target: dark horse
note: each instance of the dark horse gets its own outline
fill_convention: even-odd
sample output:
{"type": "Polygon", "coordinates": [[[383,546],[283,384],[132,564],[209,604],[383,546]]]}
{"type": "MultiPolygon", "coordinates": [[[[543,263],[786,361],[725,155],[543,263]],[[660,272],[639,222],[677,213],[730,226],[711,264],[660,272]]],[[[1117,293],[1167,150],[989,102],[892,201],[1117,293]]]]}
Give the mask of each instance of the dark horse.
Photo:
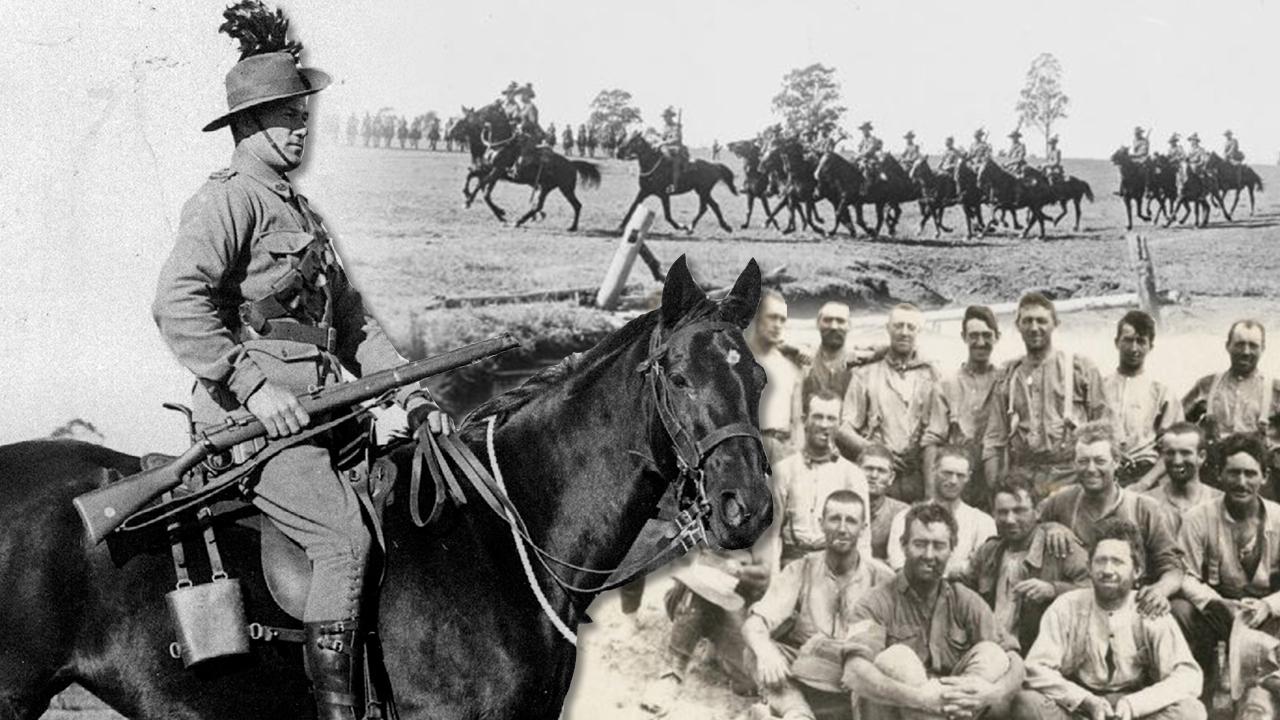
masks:
{"type": "Polygon", "coordinates": [[[671,161],[658,149],[654,147],[637,131],[618,147],[617,157],[621,159],[637,159],[639,166],[639,189],[636,197],[622,220],[620,228],[624,228],[637,207],[649,196],[657,196],[662,204],[665,218],[672,227],[691,233],[708,208],[713,211],[722,229],[729,234],[733,231],[724,219],[719,206],[711,195],[712,189],[723,181],[734,195],[738,194],[732,170],[723,164],[694,159],[687,163],[680,174],[679,182],[673,194],[678,195],[691,191],[697,194],[699,201],[699,209],[690,226],[686,227],[679,224],[672,218],[670,208],[670,195],[666,192],[672,175],[671,161]]]}
{"type": "Polygon", "coordinates": [[[918,190],[921,219],[919,232],[923,233],[927,221],[932,218],[935,224],[935,238],[940,237],[941,232],[951,232],[942,222],[945,209],[951,205],[960,204],[964,213],[966,222],[966,239],[972,239],[975,227],[980,236],[986,233],[982,213],[982,195],[978,188],[976,175],[967,163],[962,163],[958,169],[960,190],[957,189],[956,174],[937,173],[933,171],[925,157],[911,168],[910,175],[918,190]]]}
{"type": "MultiPolygon", "coordinates": [[[[533,576],[547,594],[549,610],[571,629],[581,622],[603,578],[582,568],[609,570],[620,563],[665,494],[694,488],[702,524],[713,544],[726,548],[748,547],[772,523],[772,508],[761,444],[754,431],[764,377],[742,335],[758,301],[760,273],[752,261],[723,301],[708,301],[680,259],[670,271],[660,308],[635,319],[591,350],[567,360],[475,410],[460,436],[484,464],[499,468],[511,501],[523,517],[530,541],[568,565],[534,564],[533,576]],[[585,591],[568,591],[552,578],[549,566],[566,585],[587,586],[585,591]],[[486,448],[490,431],[495,457],[486,448]]],[[[167,653],[173,636],[163,599],[174,583],[167,543],[116,559],[106,546],[87,543],[71,498],[97,487],[106,468],[128,475],[139,470],[139,459],[83,442],[34,441],[0,447],[0,535],[7,550],[0,558],[0,612],[7,637],[0,652],[0,718],[35,720],[54,694],[77,682],[128,717],[142,719],[315,718],[299,645],[255,642],[251,654],[189,671],[167,653]]],[[[400,716],[407,719],[558,718],[574,671],[577,649],[559,634],[527,585],[510,527],[468,489],[469,502],[425,529],[411,523],[408,490],[400,488],[385,517],[385,571],[377,621],[400,716]]],[[[273,625],[289,622],[273,604],[262,580],[254,532],[232,523],[218,528],[222,557],[244,585],[248,619],[273,625]]],[[[407,474],[412,445],[396,451],[407,474]]]]}
{"type": "Polygon", "coordinates": [[[887,225],[890,236],[895,234],[901,214],[901,204],[920,199],[919,191],[907,172],[893,155],[885,153],[873,166],[874,172],[864,174],[864,187],[863,194],[866,201],[876,206],[876,226],[872,236],[878,236],[882,228],[887,225]]]}
{"type": "Polygon", "coordinates": [[[1237,209],[1242,190],[1247,190],[1249,194],[1250,210],[1250,216],[1254,215],[1255,209],[1255,188],[1258,192],[1263,190],[1263,183],[1260,177],[1250,166],[1242,164],[1236,165],[1229,163],[1216,153],[1211,153],[1208,166],[1212,172],[1216,172],[1218,188],[1222,191],[1224,200],[1226,191],[1234,190],[1233,202],[1229,211],[1223,206],[1224,213],[1229,217],[1237,209]]]}
{"type": "Polygon", "coordinates": [[[1194,227],[1206,227],[1209,221],[1213,204],[1217,204],[1222,210],[1227,222],[1231,221],[1230,211],[1225,207],[1222,191],[1217,182],[1217,168],[1210,164],[1203,170],[1193,169],[1188,160],[1183,160],[1178,175],[1177,198],[1166,222],[1166,227],[1176,219],[1179,224],[1184,223],[1194,209],[1194,227]],[[1176,218],[1179,208],[1183,211],[1181,218],[1176,218]]]}
{"type": "Polygon", "coordinates": [[[575,189],[579,178],[585,188],[598,188],[600,181],[600,172],[597,164],[579,160],[570,160],[548,147],[528,147],[521,153],[514,167],[510,181],[522,185],[529,185],[537,190],[537,202],[515,223],[518,228],[528,220],[542,213],[546,198],[552,190],[558,189],[573,208],[574,216],[569,231],[577,231],[582,206],[576,195],[575,189]]]}
{"type": "Polygon", "coordinates": [[[494,203],[491,196],[494,188],[499,180],[514,181],[510,173],[522,150],[519,137],[499,103],[495,101],[476,110],[463,107],[463,117],[454,125],[454,134],[466,139],[472,160],[472,165],[465,180],[463,192],[467,207],[471,206],[477,194],[484,190],[483,199],[495,217],[505,222],[505,211],[494,203]],[[478,178],[477,184],[471,189],[471,181],[478,178]]]}
{"type": "Polygon", "coordinates": [[[1074,176],[1069,176],[1058,182],[1050,184],[1049,189],[1054,201],[1060,204],[1061,209],[1059,215],[1052,220],[1055,228],[1068,212],[1068,202],[1072,203],[1075,212],[1073,230],[1078,232],[1080,228],[1082,199],[1086,199],[1090,202],[1094,201],[1092,190],[1088,183],[1074,176]]]}
{"type": "Polygon", "coordinates": [[[766,215],[766,228],[772,225],[777,228],[777,224],[769,207],[768,198],[770,194],[770,180],[767,173],[761,171],[761,148],[758,140],[741,140],[730,142],[727,147],[735,155],[743,160],[744,176],[742,190],[747,200],[747,215],[741,229],[748,229],[753,211],[755,200],[759,200],[766,215]]]}
{"type": "Polygon", "coordinates": [[[1028,214],[1022,237],[1026,238],[1034,224],[1038,224],[1040,228],[1039,238],[1045,238],[1047,216],[1043,213],[1043,206],[1055,202],[1044,173],[1030,167],[1024,168],[1022,177],[1015,176],[993,161],[986,161],[978,171],[978,187],[990,197],[994,211],[1016,211],[1023,208],[1027,208],[1028,214]]]}
{"type": "Polygon", "coordinates": [[[864,177],[860,167],[832,149],[822,154],[813,176],[818,183],[818,192],[821,197],[830,201],[834,207],[833,227],[828,235],[835,237],[842,223],[847,227],[852,237],[856,237],[855,222],[849,211],[851,207],[856,215],[856,223],[869,235],[873,234],[866,224],[862,212],[864,177]]]}
{"type": "Polygon", "coordinates": [[[796,230],[795,219],[798,211],[801,221],[801,229],[809,228],[819,233],[823,232],[821,228],[822,220],[817,211],[816,205],[819,182],[816,177],[816,163],[809,155],[803,144],[796,138],[788,136],[776,138],[760,164],[772,184],[777,186],[782,200],[772,213],[776,214],[785,206],[789,212],[788,226],[781,232],[788,234],[796,230]]]}
{"type": "Polygon", "coordinates": [[[1120,176],[1120,183],[1119,194],[1124,203],[1127,217],[1126,229],[1132,230],[1134,210],[1142,221],[1152,220],[1144,207],[1147,185],[1147,174],[1143,166],[1133,161],[1130,156],[1128,146],[1122,146],[1110,156],[1110,161],[1119,168],[1120,176]]]}

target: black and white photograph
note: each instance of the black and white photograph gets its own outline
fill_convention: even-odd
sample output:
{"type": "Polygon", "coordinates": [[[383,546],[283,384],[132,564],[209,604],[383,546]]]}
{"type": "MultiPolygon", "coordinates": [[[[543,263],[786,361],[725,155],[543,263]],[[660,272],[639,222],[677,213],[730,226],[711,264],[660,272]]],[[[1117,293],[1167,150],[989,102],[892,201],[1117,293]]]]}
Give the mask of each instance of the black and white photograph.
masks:
{"type": "Polygon", "coordinates": [[[670,720],[1268,720],[1280,718],[1280,356],[1266,349],[1280,306],[1280,106],[1274,98],[1280,5],[1266,0],[1101,2],[770,0],[324,3],[317,0],[19,0],[7,8],[0,83],[0,341],[5,349],[0,455],[0,719],[93,720],[196,718],[670,720]]]}

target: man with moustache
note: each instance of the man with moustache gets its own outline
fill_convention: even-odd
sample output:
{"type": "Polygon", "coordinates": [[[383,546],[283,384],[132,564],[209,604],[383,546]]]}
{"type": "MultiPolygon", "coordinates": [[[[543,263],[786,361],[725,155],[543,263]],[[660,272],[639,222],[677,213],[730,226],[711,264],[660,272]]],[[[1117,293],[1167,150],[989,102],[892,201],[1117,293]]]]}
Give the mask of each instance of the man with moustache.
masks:
{"type": "Polygon", "coordinates": [[[1186,418],[1204,427],[1209,446],[1211,462],[1205,469],[1211,484],[1216,477],[1217,455],[1211,449],[1218,438],[1237,433],[1256,433],[1266,438],[1269,419],[1280,411],[1280,384],[1257,369],[1265,347],[1265,327],[1257,320],[1245,319],[1234,322],[1229,329],[1226,345],[1231,364],[1227,371],[1202,377],[1182,400],[1186,418]]]}
{"type": "Polygon", "coordinates": [[[1167,615],[1151,617],[1141,612],[1134,588],[1143,573],[1144,554],[1139,530],[1126,520],[1113,519],[1101,523],[1088,553],[1091,588],[1071,590],[1055,600],[1044,614],[1039,633],[1026,659],[1026,688],[1014,700],[1012,717],[1022,720],[1140,720],[1205,720],[1206,708],[1196,699],[1204,679],[1175,621],[1167,615]]]}
{"type": "Polygon", "coordinates": [[[799,380],[799,367],[781,352],[787,315],[787,304],[781,293],[771,288],[762,289],[756,315],[746,337],[755,359],[765,371],[767,384],[761,395],[759,406],[759,426],[764,447],[771,465],[775,465],[794,450],[792,432],[792,398],[799,380]]]}
{"type": "Polygon", "coordinates": [[[1181,589],[1183,577],[1181,552],[1164,511],[1154,499],[1120,487],[1115,478],[1119,457],[1110,425],[1102,421],[1086,424],[1077,432],[1075,450],[1076,484],[1063,489],[1041,502],[1040,521],[1057,524],[1047,530],[1046,544],[1050,552],[1059,557],[1066,557],[1073,537],[1088,546],[1097,542],[1101,522],[1113,517],[1129,522],[1138,528],[1144,553],[1141,565],[1145,572],[1142,585],[1135,594],[1138,609],[1144,616],[1153,617],[1169,612],[1169,597],[1181,589]]]}
{"type": "Polygon", "coordinates": [[[1193,654],[1209,678],[1203,698],[1211,698],[1218,674],[1227,670],[1217,666],[1216,643],[1228,641],[1233,621],[1237,616],[1250,627],[1276,635],[1280,630],[1280,505],[1259,496],[1265,476],[1266,450],[1261,440],[1252,434],[1235,434],[1222,441],[1224,464],[1220,478],[1225,493],[1186,512],[1179,538],[1185,557],[1186,574],[1182,586],[1182,597],[1173,601],[1172,610],[1190,643],[1193,654]]]}
{"type": "Polygon", "coordinates": [[[1115,343],[1119,357],[1117,371],[1103,379],[1103,391],[1106,404],[1111,412],[1113,425],[1118,434],[1117,439],[1122,456],[1117,478],[1122,486],[1132,485],[1152,474],[1158,459],[1157,447],[1159,438],[1175,423],[1183,419],[1182,406],[1167,386],[1151,377],[1145,370],[1145,359],[1154,346],[1156,328],[1154,319],[1145,311],[1133,310],[1126,313],[1117,324],[1115,343]]]}
{"type": "Polygon", "coordinates": [[[1018,472],[1029,478],[1042,498],[1072,483],[1073,472],[1074,430],[1086,422],[1103,418],[1107,413],[1099,372],[1090,360],[1054,347],[1053,335],[1059,324],[1053,302],[1039,292],[1028,292],[1020,298],[1015,322],[1027,353],[1006,365],[991,394],[987,427],[983,442],[983,455],[987,482],[996,482],[1008,472],[1018,472]]]}
{"type": "Polygon", "coordinates": [[[854,626],[850,618],[855,604],[871,588],[893,581],[893,570],[866,555],[862,549],[866,510],[862,496],[851,490],[835,490],[823,502],[821,524],[825,548],[808,554],[785,568],[772,579],[764,596],[752,607],[742,629],[744,640],[756,657],[756,682],[764,689],[772,713],[787,720],[814,719],[814,705],[848,704],[850,696],[839,688],[841,667],[838,662],[823,662],[824,657],[838,658],[839,643],[847,638],[854,626]]]}
{"type": "Polygon", "coordinates": [[[802,417],[810,397],[820,391],[828,391],[843,399],[852,375],[852,365],[855,360],[853,353],[845,349],[849,324],[850,310],[848,305],[840,302],[827,302],[819,309],[816,322],[820,337],[820,345],[808,364],[802,372],[801,380],[793,399],[792,416],[797,420],[802,417]]]}
{"type": "Polygon", "coordinates": [[[1196,506],[1222,497],[1222,491],[1201,482],[1199,476],[1206,457],[1203,445],[1203,433],[1199,426],[1183,421],[1171,426],[1160,440],[1163,477],[1157,486],[1147,490],[1144,494],[1155,499],[1165,508],[1173,530],[1176,534],[1181,527],[1185,515],[1196,506]]]}
{"type": "Polygon", "coordinates": [[[864,701],[862,720],[937,718],[1006,718],[1008,703],[1021,685],[1023,674],[1022,660],[1012,645],[1013,640],[1000,631],[989,607],[976,592],[943,577],[957,534],[956,522],[943,505],[921,502],[906,512],[902,544],[906,558],[904,567],[892,581],[865,594],[853,612],[852,622],[857,626],[848,643],[844,673],[844,684],[864,701]]]}
{"type": "Polygon", "coordinates": [[[1055,598],[1070,590],[1088,585],[1088,562],[1086,549],[1076,540],[1071,541],[1065,558],[1047,552],[1044,527],[1040,524],[1033,487],[1025,479],[1010,477],[993,488],[993,513],[998,535],[986,540],[973,555],[969,569],[962,577],[964,583],[979,593],[993,609],[998,626],[1017,639],[1022,652],[1028,652],[1039,629],[1042,613],[1055,598]]]}
{"type": "MultiPolygon", "coordinates": [[[[964,450],[951,446],[943,446],[935,455],[934,475],[937,480],[937,495],[931,502],[945,507],[956,521],[958,532],[948,560],[945,575],[949,580],[965,576],[969,569],[971,556],[986,540],[997,533],[996,525],[990,516],[964,502],[962,497],[970,475],[970,462],[968,454],[964,450]]],[[[892,521],[888,543],[888,564],[896,570],[904,566],[905,559],[905,547],[901,542],[905,527],[906,513],[901,513],[892,521]]]]}
{"type": "Polygon", "coordinates": [[[894,457],[892,451],[880,444],[871,444],[864,449],[859,462],[867,482],[869,498],[870,527],[869,531],[872,556],[879,560],[887,562],[889,537],[894,518],[907,510],[911,506],[888,495],[894,476],[894,457]]]}
{"type": "MultiPolygon", "coordinates": [[[[302,164],[308,136],[308,97],[329,85],[326,73],[297,66],[297,45],[286,45],[283,31],[278,38],[238,38],[246,52],[226,77],[228,111],[204,127],[205,132],[228,127],[236,144],[228,168],[215,172],[183,207],[173,249],[162,269],[152,310],[160,333],[181,364],[197,377],[192,403],[197,428],[217,423],[244,409],[258,419],[273,439],[297,434],[312,421],[296,396],[340,381],[344,370],[359,377],[405,363],[347,278],[325,223],[288,176],[302,164]]],[[[305,664],[321,720],[355,719],[356,674],[362,671],[362,597],[371,540],[354,487],[337,470],[338,448],[348,441],[328,433],[282,449],[263,464],[248,499],[290,539],[303,548],[311,562],[312,580],[303,612],[305,664]]],[[[407,412],[411,434],[421,428],[447,433],[452,425],[424,388],[409,387],[396,396],[407,412]]],[[[262,445],[236,447],[235,456],[252,456],[262,445]]],[[[231,9],[223,29],[236,26],[231,9]]]]}
{"type": "Polygon", "coordinates": [[[991,354],[1001,335],[994,313],[986,306],[974,305],[966,308],[961,327],[961,335],[968,349],[968,357],[955,374],[942,380],[933,400],[929,421],[922,439],[927,498],[935,498],[935,483],[932,474],[938,447],[943,445],[964,446],[970,453],[973,476],[965,492],[965,501],[980,508],[987,505],[987,484],[982,463],[982,439],[985,435],[990,396],[998,374],[991,361],[991,354]]]}
{"type": "Polygon", "coordinates": [[[891,343],[883,358],[864,367],[854,374],[845,396],[837,442],[842,453],[851,458],[857,458],[869,443],[879,443],[888,446],[895,455],[895,487],[893,493],[900,500],[911,502],[924,498],[920,443],[927,422],[938,377],[934,367],[917,356],[917,337],[924,320],[922,312],[914,305],[900,304],[892,309],[886,327],[891,343]]]}
{"type": "MultiPolygon", "coordinates": [[[[823,526],[822,506],[824,499],[834,491],[845,490],[856,492],[861,499],[868,496],[867,482],[860,468],[837,453],[833,445],[834,432],[840,417],[840,398],[829,391],[823,390],[810,398],[804,422],[804,444],[800,451],[780,460],[773,468],[776,492],[775,509],[779,516],[778,528],[781,566],[825,548],[826,536],[823,526]]],[[[870,554],[870,537],[861,533],[864,553],[870,554]]],[[[861,528],[866,526],[868,518],[863,516],[861,528]]]]}

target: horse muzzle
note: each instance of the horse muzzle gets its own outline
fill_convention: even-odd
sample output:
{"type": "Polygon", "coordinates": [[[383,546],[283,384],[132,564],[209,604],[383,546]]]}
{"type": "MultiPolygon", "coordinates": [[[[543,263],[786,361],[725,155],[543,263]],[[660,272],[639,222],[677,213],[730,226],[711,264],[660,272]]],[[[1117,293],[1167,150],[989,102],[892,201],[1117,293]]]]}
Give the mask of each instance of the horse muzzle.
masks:
{"type": "Polygon", "coordinates": [[[739,549],[749,547],[772,525],[773,513],[772,495],[766,491],[750,493],[753,497],[747,497],[741,490],[727,490],[719,493],[717,499],[713,501],[710,517],[706,520],[710,538],[723,549],[739,549]]]}

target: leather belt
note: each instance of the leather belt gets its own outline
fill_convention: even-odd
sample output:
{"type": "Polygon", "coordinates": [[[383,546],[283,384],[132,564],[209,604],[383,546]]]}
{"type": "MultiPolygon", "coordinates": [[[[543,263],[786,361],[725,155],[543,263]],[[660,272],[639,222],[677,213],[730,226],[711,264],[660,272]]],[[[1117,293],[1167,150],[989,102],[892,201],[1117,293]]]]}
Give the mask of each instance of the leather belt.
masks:
{"type": "Polygon", "coordinates": [[[260,339],[293,341],[313,345],[328,352],[333,352],[336,346],[336,330],[330,327],[307,325],[292,319],[277,318],[263,321],[260,329],[256,330],[247,325],[241,326],[237,333],[241,342],[260,339]]]}

